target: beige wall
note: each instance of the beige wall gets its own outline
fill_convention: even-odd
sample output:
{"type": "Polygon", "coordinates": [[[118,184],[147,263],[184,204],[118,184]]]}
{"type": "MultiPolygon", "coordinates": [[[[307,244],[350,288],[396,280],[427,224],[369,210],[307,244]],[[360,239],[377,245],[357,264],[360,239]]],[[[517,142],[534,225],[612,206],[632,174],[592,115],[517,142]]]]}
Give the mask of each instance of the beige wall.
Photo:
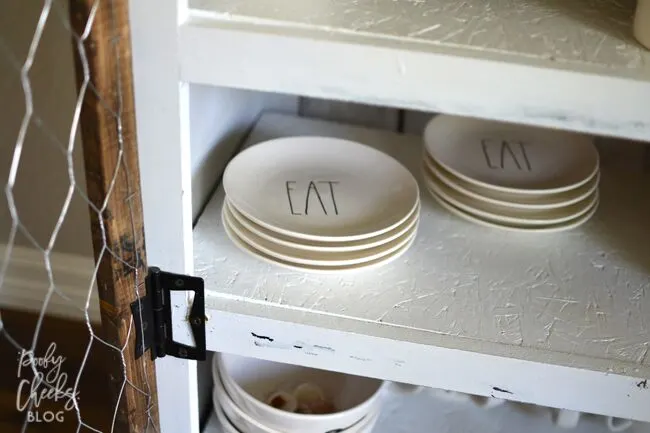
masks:
{"type": "MultiPolygon", "coordinates": [[[[66,147],[76,98],[72,48],[68,31],[63,24],[62,18],[67,12],[63,9],[68,2],[54,2],[55,8],[51,13],[30,74],[33,96],[35,117],[41,118],[45,128],[32,121],[28,130],[16,181],[15,193],[18,212],[23,224],[41,245],[47,245],[62,208],[69,184],[66,157],[60,146],[66,147]]],[[[0,185],[5,187],[22,118],[25,112],[24,97],[20,81],[19,68],[25,60],[43,2],[32,0],[0,0],[0,185]]],[[[55,245],[55,251],[87,255],[92,253],[87,206],[76,192],[73,201],[55,245]]],[[[0,197],[0,244],[5,243],[11,226],[11,220],[3,191],[0,197]]],[[[77,150],[74,155],[74,173],[80,185],[84,186],[82,153],[77,141],[77,150]]],[[[18,243],[29,246],[28,238],[19,234],[18,243]]]]}

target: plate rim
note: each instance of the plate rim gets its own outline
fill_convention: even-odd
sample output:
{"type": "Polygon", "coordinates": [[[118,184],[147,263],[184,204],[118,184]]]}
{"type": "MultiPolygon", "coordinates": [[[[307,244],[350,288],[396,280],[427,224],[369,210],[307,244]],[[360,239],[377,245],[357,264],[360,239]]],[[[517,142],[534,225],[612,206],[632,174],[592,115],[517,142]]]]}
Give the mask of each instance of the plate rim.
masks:
{"type": "MultiPolygon", "coordinates": [[[[244,242],[256,250],[275,259],[304,266],[334,267],[358,265],[380,259],[397,251],[408,243],[411,239],[417,235],[418,224],[417,223],[403,235],[403,239],[397,238],[396,244],[384,249],[377,248],[380,250],[371,256],[361,256],[353,259],[341,260],[332,259],[330,260],[310,259],[292,256],[277,252],[254,241],[233,224],[232,214],[224,201],[224,208],[225,222],[232,231],[244,242]]],[[[331,252],[334,256],[339,252],[331,252]]]]}
{"type": "Polygon", "coordinates": [[[587,213],[574,220],[565,223],[546,226],[534,226],[526,227],[511,225],[494,223],[469,214],[455,207],[431,191],[429,192],[433,199],[444,209],[454,216],[462,219],[467,222],[486,228],[499,229],[512,232],[532,234],[555,233],[571,230],[581,226],[588,222],[596,213],[600,204],[600,198],[598,198],[587,213]]]}
{"type": "Polygon", "coordinates": [[[337,245],[337,242],[320,242],[325,245],[319,245],[309,244],[317,241],[294,238],[277,232],[275,234],[289,238],[293,240],[282,239],[275,237],[270,233],[263,230],[274,231],[261,226],[255,228],[256,222],[247,219],[225,196],[225,202],[234,218],[248,230],[261,237],[271,242],[291,248],[317,252],[346,252],[359,251],[377,247],[394,240],[407,233],[414,225],[418,223],[420,216],[421,200],[418,200],[418,205],[412,212],[408,219],[400,226],[394,228],[395,233],[388,232],[384,234],[377,236],[379,239],[368,238],[368,242],[364,243],[365,239],[356,241],[344,241],[337,245]],[[356,242],[358,245],[343,245],[343,244],[356,242]]]}
{"type": "Polygon", "coordinates": [[[482,219],[490,220],[496,224],[509,224],[534,227],[558,224],[578,218],[588,212],[593,205],[599,198],[599,189],[595,190],[591,197],[587,197],[585,206],[578,211],[568,215],[550,220],[543,220],[532,218],[524,218],[501,215],[496,214],[482,209],[478,209],[453,197],[451,197],[445,192],[440,190],[434,179],[429,178],[425,180],[426,186],[430,193],[434,193],[455,207],[460,209],[464,212],[471,214],[482,219]]]}
{"type": "MultiPolygon", "coordinates": [[[[424,149],[431,158],[448,171],[458,177],[478,186],[485,188],[503,192],[523,194],[546,194],[566,192],[572,189],[578,188],[588,182],[600,169],[600,156],[593,137],[583,134],[575,133],[576,137],[581,137],[589,140],[591,145],[590,150],[595,159],[594,167],[586,178],[574,183],[560,187],[551,188],[529,189],[502,186],[493,184],[473,178],[465,174],[441,161],[432,154],[429,149],[431,132],[439,118],[453,118],[484,121],[490,122],[489,120],[479,119],[463,116],[456,116],[441,114],[432,118],[427,124],[424,131],[424,149]]],[[[553,129],[529,126],[532,128],[542,129],[552,131],[553,129]]],[[[513,126],[527,127],[527,125],[513,123],[513,126]]],[[[571,131],[558,131],[561,132],[571,133],[571,131]]],[[[505,122],[494,122],[497,123],[507,123],[505,122]]]]}
{"type": "Polygon", "coordinates": [[[386,265],[396,260],[405,254],[411,247],[417,238],[417,235],[412,237],[410,241],[401,249],[390,255],[384,257],[374,262],[356,265],[337,267],[317,267],[303,266],[277,260],[273,259],[254,249],[236,236],[228,227],[224,220],[223,206],[222,205],[221,218],[221,224],[227,236],[240,251],[269,265],[277,266],[294,271],[306,273],[323,274],[331,275],[357,272],[369,270],[386,265]]]}
{"type": "Polygon", "coordinates": [[[263,141],[247,148],[240,152],[232,158],[226,167],[222,179],[222,183],[226,196],[231,197],[231,202],[241,214],[257,224],[269,230],[295,238],[314,241],[329,242],[359,241],[384,234],[403,224],[409,218],[419,205],[421,192],[419,184],[411,170],[398,160],[389,154],[366,144],[351,140],[324,136],[289,136],[263,141]],[[408,187],[413,195],[414,201],[408,210],[396,221],[380,229],[355,234],[337,235],[327,235],[304,233],[285,227],[280,227],[252,214],[247,210],[242,208],[241,203],[237,203],[237,198],[228,194],[228,174],[232,167],[231,163],[243,154],[261,145],[270,145],[274,143],[292,140],[305,140],[312,139],[336,141],[352,145],[380,155],[405,174],[405,179],[408,179],[408,187]]]}
{"type": "MultiPolygon", "coordinates": [[[[564,201],[559,201],[548,204],[537,204],[510,202],[480,194],[479,192],[472,191],[454,182],[453,177],[453,172],[445,173],[443,167],[435,167],[436,163],[428,153],[424,151],[423,158],[423,169],[426,170],[425,176],[431,173],[448,186],[463,194],[475,199],[498,205],[521,209],[530,209],[549,210],[568,206],[579,202],[589,197],[599,187],[601,175],[598,169],[584,186],[589,185],[589,181],[593,183],[586,192],[564,201]]],[[[581,188],[580,186],[573,189],[559,193],[560,194],[572,192],[581,188]]],[[[478,188],[483,187],[469,183],[478,188]]],[[[534,194],[526,194],[523,196],[530,196],[534,194]]],[[[554,194],[540,194],[541,196],[554,194]]],[[[463,181],[464,179],[458,178],[463,181]]]]}

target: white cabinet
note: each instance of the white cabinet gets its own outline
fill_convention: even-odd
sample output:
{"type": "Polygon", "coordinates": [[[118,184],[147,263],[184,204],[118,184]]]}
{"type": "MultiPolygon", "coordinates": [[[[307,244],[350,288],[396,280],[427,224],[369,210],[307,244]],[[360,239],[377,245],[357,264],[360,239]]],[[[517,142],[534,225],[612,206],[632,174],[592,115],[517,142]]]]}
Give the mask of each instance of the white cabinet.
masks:
{"type": "MultiPolygon", "coordinates": [[[[270,0],[266,1],[208,0],[172,1],[137,0],[130,3],[138,132],[148,262],[169,271],[196,274],[206,279],[208,349],[549,406],[650,421],[650,293],[650,195],[650,161],[644,145],[621,139],[650,140],[650,54],[631,39],[634,2],[605,0],[586,2],[395,0],[270,0]],[[587,132],[615,138],[600,139],[603,171],[602,202],[595,223],[572,232],[522,240],[458,221],[425,199],[419,239],[405,257],[370,277],[317,277],[275,268],[239,253],[220,229],[221,173],[231,155],[243,144],[278,136],[315,133],[379,143],[414,170],[420,142],[418,135],[400,133],[429,116],[404,110],[451,113],[587,132]],[[309,114],[327,117],[337,122],[307,119],[309,114]],[[332,100],[333,115],[322,98],[332,100]]],[[[162,431],[199,433],[201,412],[209,406],[210,366],[169,358],[156,361],[162,431]]],[[[191,334],[184,319],[189,300],[178,294],[174,299],[175,337],[185,343],[191,334]]]]}

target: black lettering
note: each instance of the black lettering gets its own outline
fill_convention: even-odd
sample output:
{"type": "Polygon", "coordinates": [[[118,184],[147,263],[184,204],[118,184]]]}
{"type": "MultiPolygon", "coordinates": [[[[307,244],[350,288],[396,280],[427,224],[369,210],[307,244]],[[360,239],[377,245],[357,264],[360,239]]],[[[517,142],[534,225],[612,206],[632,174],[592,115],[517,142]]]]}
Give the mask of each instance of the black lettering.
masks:
{"type": "Polygon", "coordinates": [[[291,190],[292,192],[294,188],[290,187],[290,184],[294,184],[297,182],[295,181],[286,181],[286,189],[290,210],[292,215],[301,215],[301,214],[294,212],[294,209],[292,203],[291,194],[291,190]]]}
{"type": "Polygon", "coordinates": [[[488,153],[488,149],[487,147],[489,140],[487,139],[482,139],[481,142],[482,149],[486,160],[487,167],[491,169],[495,169],[498,167],[493,165],[492,164],[488,153]]]}
{"type": "Polygon", "coordinates": [[[519,170],[521,170],[521,167],[513,151],[508,142],[504,140],[501,145],[501,168],[504,169],[505,167],[505,154],[506,150],[510,155],[512,159],[513,159],[519,170]]]}
{"type": "Polygon", "coordinates": [[[337,215],[339,214],[335,196],[334,187],[334,185],[340,183],[337,181],[321,181],[318,183],[325,183],[329,184],[330,193],[335,213],[337,215]]]}
{"type": "Polygon", "coordinates": [[[526,145],[530,144],[529,143],[519,142],[519,145],[526,164],[526,166],[528,169],[528,171],[532,171],[532,167],[529,159],[526,152],[526,145]]]}
{"type": "Polygon", "coordinates": [[[310,181],[306,196],[305,207],[305,215],[308,215],[309,200],[311,193],[312,189],[314,191],[317,197],[323,211],[325,215],[327,215],[327,211],[325,207],[319,192],[316,185],[314,181],[310,181]]]}

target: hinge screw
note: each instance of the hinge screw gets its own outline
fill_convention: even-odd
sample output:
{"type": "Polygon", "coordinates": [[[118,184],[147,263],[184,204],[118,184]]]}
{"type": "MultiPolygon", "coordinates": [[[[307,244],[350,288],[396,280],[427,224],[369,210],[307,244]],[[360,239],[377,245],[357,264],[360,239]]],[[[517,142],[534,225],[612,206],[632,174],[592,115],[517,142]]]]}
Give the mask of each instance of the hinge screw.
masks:
{"type": "Polygon", "coordinates": [[[191,323],[194,325],[200,325],[202,323],[202,319],[199,317],[195,317],[191,319],[191,323]]]}
{"type": "Polygon", "coordinates": [[[175,286],[178,287],[183,287],[184,285],[184,280],[182,279],[177,279],[175,282],[175,286]]]}

